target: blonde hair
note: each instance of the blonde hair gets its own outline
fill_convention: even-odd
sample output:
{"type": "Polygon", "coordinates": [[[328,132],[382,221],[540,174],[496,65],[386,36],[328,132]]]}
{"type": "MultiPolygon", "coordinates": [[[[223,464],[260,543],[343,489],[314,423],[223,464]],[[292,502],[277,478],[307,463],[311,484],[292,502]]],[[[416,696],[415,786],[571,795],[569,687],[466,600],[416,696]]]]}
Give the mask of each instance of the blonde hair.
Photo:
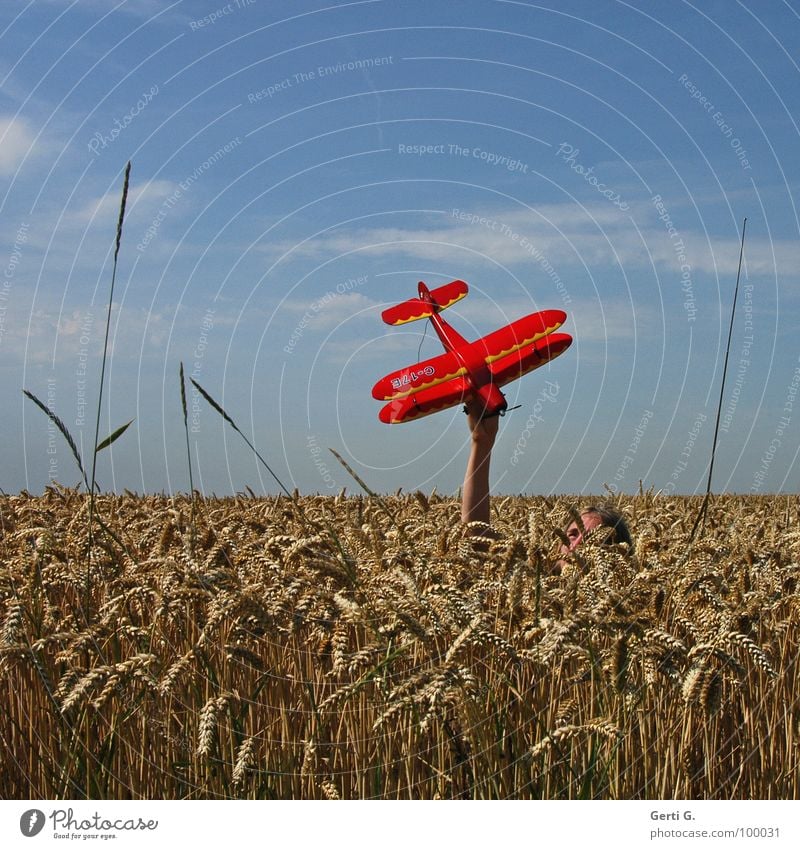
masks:
{"type": "Polygon", "coordinates": [[[632,535],[625,519],[621,512],[611,505],[604,503],[592,504],[586,506],[579,511],[581,515],[589,514],[596,515],[600,520],[602,526],[612,528],[614,532],[608,542],[613,543],[626,543],[629,547],[633,547],[632,535]]]}

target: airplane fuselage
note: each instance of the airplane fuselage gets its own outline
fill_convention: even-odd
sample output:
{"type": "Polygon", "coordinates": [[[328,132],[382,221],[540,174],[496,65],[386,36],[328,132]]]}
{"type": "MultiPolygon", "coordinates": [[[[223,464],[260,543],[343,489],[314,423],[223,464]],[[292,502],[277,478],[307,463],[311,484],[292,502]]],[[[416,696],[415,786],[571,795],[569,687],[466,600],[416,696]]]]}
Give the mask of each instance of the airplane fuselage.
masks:
{"type": "Polygon", "coordinates": [[[429,319],[444,349],[443,353],[389,373],[375,383],[372,390],[373,398],[385,402],[378,419],[387,424],[396,424],[416,419],[467,402],[471,411],[478,412],[484,417],[505,413],[508,405],[501,387],[542,366],[561,354],[572,342],[572,336],[556,332],[566,319],[566,313],[559,310],[544,310],[524,316],[472,342],[464,339],[440,314],[468,294],[468,286],[463,280],[455,280],[431,290],[420,281],[417,296],[383,310],[380,317],[390,326],[401,326],[411,321],[429,319]]]}
{"type": "MultiPolygon", "coordinates": [[[[455,355],[467,373],[471,389],[484,410],[491,415],[504,413],[508,405],[504,395],[492,380],[492,375],[486,363],[485,351],[481,350],[480,346],[469,342],[441,317],[439,311],[435,308],[429,318],[444,348],[455,355]]],[[[419,282],[419,299],[428,303],[432,302],[429,289],[423,282],[419,282]]]]}

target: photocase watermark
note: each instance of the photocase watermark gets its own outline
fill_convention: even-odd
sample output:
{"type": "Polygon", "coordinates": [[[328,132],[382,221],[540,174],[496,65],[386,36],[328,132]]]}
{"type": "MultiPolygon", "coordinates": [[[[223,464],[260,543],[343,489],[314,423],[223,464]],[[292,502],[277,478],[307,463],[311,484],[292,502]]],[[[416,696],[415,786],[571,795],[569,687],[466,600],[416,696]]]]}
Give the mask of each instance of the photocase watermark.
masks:
{"type": "Polygon", "coordinates": [[[483,162],[490,166],[503,168],[513,173],[529,174],[529,165],[519,159],[478,147],[465,147],[456,143],[414,144],[399,143],[397,147],[398,154],[406,156],[410,155],[420,158],[431,156],[450,156],[475,159],[483,162]]]}
{"type": "Polygon", "coordinates": [[[203,17],[189,22],[189,27],[193,32],[212,25],[236,11],[246,8],[255,4],[257,0],[232,0],[232,1],[203,17]]]}
{"type": "Polygon", "coordinates": [[[161,225],[171,210],[200,177],[233,150],[241,144],[241,137],[236,137],[226,144],[219,148],[210,156],[194,169],[192,173],[178,184],[178,186],[162,204],[158,213],[149,226],[143,238],[137,245],[137,250],[143,252],[158,232],[161,225]]]}
{"type": "Polygon", "coordinates": [[[727,433],[730,428],[745,380],[746,374],[751,364],[750,356],[752,345],[754,341],[753,330],[753,305],[752,301],[753,285],[748,283],[743,290],[744,336],[740,353],[736,376],[730,400],[721,419],[720,430],[727,433]]]}
{"type": "Polygon", "coordinates": [[[141,817],[129,818],[118,817],[113,819],[105,817],[96,811],[91,816],[79,818],[72,807],[64,809],[56,808],[47,816],[41,809],[30,809],[24,812],[20,818],[20,832],[27,837],[33,837],[41,833],[49,819],[54,838],[87,840],[93,838],[108,839],[115,838],[119,832],[143,831],[155,831],[159,824],[158,820],[145,820],[141,817]]]}
{"type": "Polygon", "coordinates": [[[79,339],[78,362],[75,372],[76,384],[76,414],[75,425],[82,428],[86,423],[86,383],[91,335],[94,322],[94,314],[90,311],[83,316],[79,330],[80,334],[79,339]]]}
{"type": "Polygon", "coordinates": [[[96,132],[87,144],[90,151],[96,155],[113,143],[119,136],[152,101],[159,93],[159,86],[155,83],[149,90],[144,92],[130,110],[121,118],[115,118],[112,129],[108,133],[96,132]]]}
{"type": "Polygon", "coordinates": [[[368,275],[363,275],[355,278],[350,278],[337,284],[335,290],[329,290],[319,298],[313,301],[293,330],[286,345],[283,346],[283,351],[289,355],[293,354],[295,349],[313,318],[339,297],[364,285],[369,280],[368,275]]]}
{"type": "MultiPolygon", "coordinates": [[[[202,362],[208,345],[210,333],[214,326],[214,320],[215,310],[207,308],[201,321],[200,330],[194,350],[191,378],[198,382],[202,371],[202,362]]],[[[200,417],[201,407],[199,390],[191,383],[192,397],[190,419],[191,417],[190,431],[194,434],[200,433],[200,417]]]]}
{"type": "Polygon", "coordinates": [[[577,160],[581,150],[566,142],[562,142],[555,155],[561,158],[565,164],[568,164],[573,171],[583,177],[585,181],[594,187],[599,193],[622,211],[627,211],[631,208],[621,197],[619,193],[607,187],[605,183],[599,181],[594,172],[595,166],[585,167],[577,160]]]}
{"type": "Polygon", "coordinates": [[[323,449],[320,447],[314,434],[307,435],[307,446],[315,466],[327,489],[337,489],[336,481],[332,475],[330,470],[323,458],[324,454],[323,449]]]}
{"type": "MultiPolygon", "coordinates": [[[[757,494],[762,490],[773,461],[782,446],[784,437],[791,424],[794,406],[800,387],[800,364],[794,370],[787,388],[781,413],[769,443],[763,453],[757,470],[754,474],[750,490],[751,494],[757,494]]],[[[797,361],[800,363],[800,356],[797,361]]]]}
{"type": "Polygon", "coordinates": [[[510,461],[512,466],[517,466],[524,455],[529,442],[537,424],[543,424],[545,420],[542,414],[546,404],[556,403],[560,388],[558,382],[546,380],[546,385],[537,397],[532,410],[517,441],[510,461]]]}
{"type": "Polygon", "coordinates": [[[507,225],[492,218],[467,212],[454,208],[451,213],[452,217],[467,223],[484,227],[509,239],[530,255],[536,261],[551,280],[560,296],[564,305],[572,304],[572,300],[561,278],[542,251],[527,238],[507,225]]]}
{"type": "Polygon", "coordinates": [[[670,475],[670,479],[660,492],[665,495],[670,495],[675,491],[677,483],[679,479],[687,468],[701,430],[707,419],[706,413],[698,413],[695,418],[693,424],[688,432],[686,441],[675,465],[670,475]]]}
{"type": "Polygon", "coordinates": [[[670,237],[677,260],[680,264],[681,278],[681,290],[684,296],[683,307],[686,313],[688,323],[693,323],[696,319],[697,310],[692,281],[692,269],[687,259],[684,242],[673,222],[660,194],[652,196],[652,201],[661,220],[664,224],[670,237]]]}
{"type": "Polygon", "coordinates": [[[0,282],[0,346],[6,331],[6,322],[9,297],[18,266],[22,258],[22,250],[28,238],[29,225],[23,221],[18,228],[10,255],[5,267],[2,282],[0,282]]]}
{"type": "Polygon", "coordinates": [[[38,809],[30,809],[24,812],[20,818],[20,830],[23,835],[29,837],[33,837],[39,834],[44,827],[46,820],[44,812],[38,809]]]}
{"type": "Polygon", "coordinates": [[[291,74],[247,95],[248,103],[253,104],[266,99],[272,99],[274,96],[293,88],[304,84],[340,74],[392,65],[394,61],[393,56],[381,56],[377,57],[371,57],[345,62],[340,62],[330,65],[319,65],[313,68],[291,74]]]}
{"type": "Polygon", "coordinates": [[[716,109],[713,103],[705,96],[700,88],[691,81],[687,74],[683,73],[678,80],[690,94],[692,99],[698,102],[709,115],[724,137],[729,140],[730,144],[736,155],[743,170],[751,170],[752,166],[749,161],[748,154],[741,141],[734,133],[734,129],[726,120],[722,112],[716,109]]]}
{"type": "Polygon", "coordinates": [[[653,412],[645,408],[638,424],[634,429],[631,441],[614,475],[614,479],[617,483],[607,484],[608,488],[615,493],[619,490],[617,484],[622,482],[626,475],[627,470],[632,466],[635,461],[637,453],[649,423],[653,416],[653,412]]]}

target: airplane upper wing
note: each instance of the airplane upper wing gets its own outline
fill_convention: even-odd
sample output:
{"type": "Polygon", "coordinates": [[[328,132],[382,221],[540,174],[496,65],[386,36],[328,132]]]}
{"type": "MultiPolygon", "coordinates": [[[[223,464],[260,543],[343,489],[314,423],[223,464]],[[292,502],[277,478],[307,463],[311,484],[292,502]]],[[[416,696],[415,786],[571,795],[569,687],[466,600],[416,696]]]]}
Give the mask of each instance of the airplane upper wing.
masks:
{"type": "Polygon", "coordinates": [[[566,319],[566,313],[560,310],[547,310],[526,316],[472,343],[476,348],[480,348],[485,357],[485,362],[489,365],[527,346],[531,345],[559,328],[566,319]]]}
{"type": "Polygon", "coordinates": [[[438,385],[466,374],[466,370],[453,352],[447,352],[433,358],[393,372],[378,381],[372,389],[373,398],[386,401],[398,398],[403,398],[438,385]]]}
{"type": "Polygon", "coordinates": [[[490,363],[488,367],[492,375],[493,382],[500,387],[530,372],[558,356],[570,346],[572,339],[570,335],[562,333],[553,333],[539,339],[531,346],[513,352],[490,363]]]}

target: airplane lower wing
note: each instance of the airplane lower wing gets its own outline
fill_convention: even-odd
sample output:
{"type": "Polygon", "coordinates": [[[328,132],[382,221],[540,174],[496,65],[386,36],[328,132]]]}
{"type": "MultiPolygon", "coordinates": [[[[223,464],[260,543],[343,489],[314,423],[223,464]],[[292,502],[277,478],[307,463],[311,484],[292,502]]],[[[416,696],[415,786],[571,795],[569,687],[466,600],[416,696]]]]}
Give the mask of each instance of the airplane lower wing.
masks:
{"type": "Polygon", "coordinates": [[[466,374],[464,366],[452,352],[448,352],[389,374],[377,382],[373,388],[372,394],[375,399],[387,401],[393,399],[405,397],[436,386],[466,374]]]}
{"type": "Polygon", "coordinates": [[[495,384],[502,386],[538,368],[563,353],[572,344],[572,336],[562,333],[553,333],[537,340],[532,346],[514,352],[492,362],[488,366],[495,384]]]}
{"type": "Polygon", "coordinates": [[[465,378],[457,377],[448,382],[416,392],[409,396],[393,400],[382,408],[379,414],[379,419],[383,422],[389,424],[401,423],[422,417],[462,403],[471,389],[469,382],[465,378]]]}
{"type": "MultiPolygon", "coordinates": [[[[464,402],[473,388],[466,376],[457,375],[410,390],[402,395],[396,395],[379,413],[380,421],[389,424],[401,423],[426,416],[464,402]]],[[[494,384],[502,386],[538,368],[563,353],[572,344],[572,337],[562,333],[553,333],[539,339],[530,346],[497,359],[488,365],[494,384]]],[[[376,385],[373,395],[378,398],[377,390],[393,377],[389,375],[376,385]]],[[[445,354],[435,359],[446,359],[449,355],[445,354]]],[[[406,369],[395,374],[404,374],[410,370],[406,369]]],[[[418,370],[424,363],[411,368],[418,370]]]]}

